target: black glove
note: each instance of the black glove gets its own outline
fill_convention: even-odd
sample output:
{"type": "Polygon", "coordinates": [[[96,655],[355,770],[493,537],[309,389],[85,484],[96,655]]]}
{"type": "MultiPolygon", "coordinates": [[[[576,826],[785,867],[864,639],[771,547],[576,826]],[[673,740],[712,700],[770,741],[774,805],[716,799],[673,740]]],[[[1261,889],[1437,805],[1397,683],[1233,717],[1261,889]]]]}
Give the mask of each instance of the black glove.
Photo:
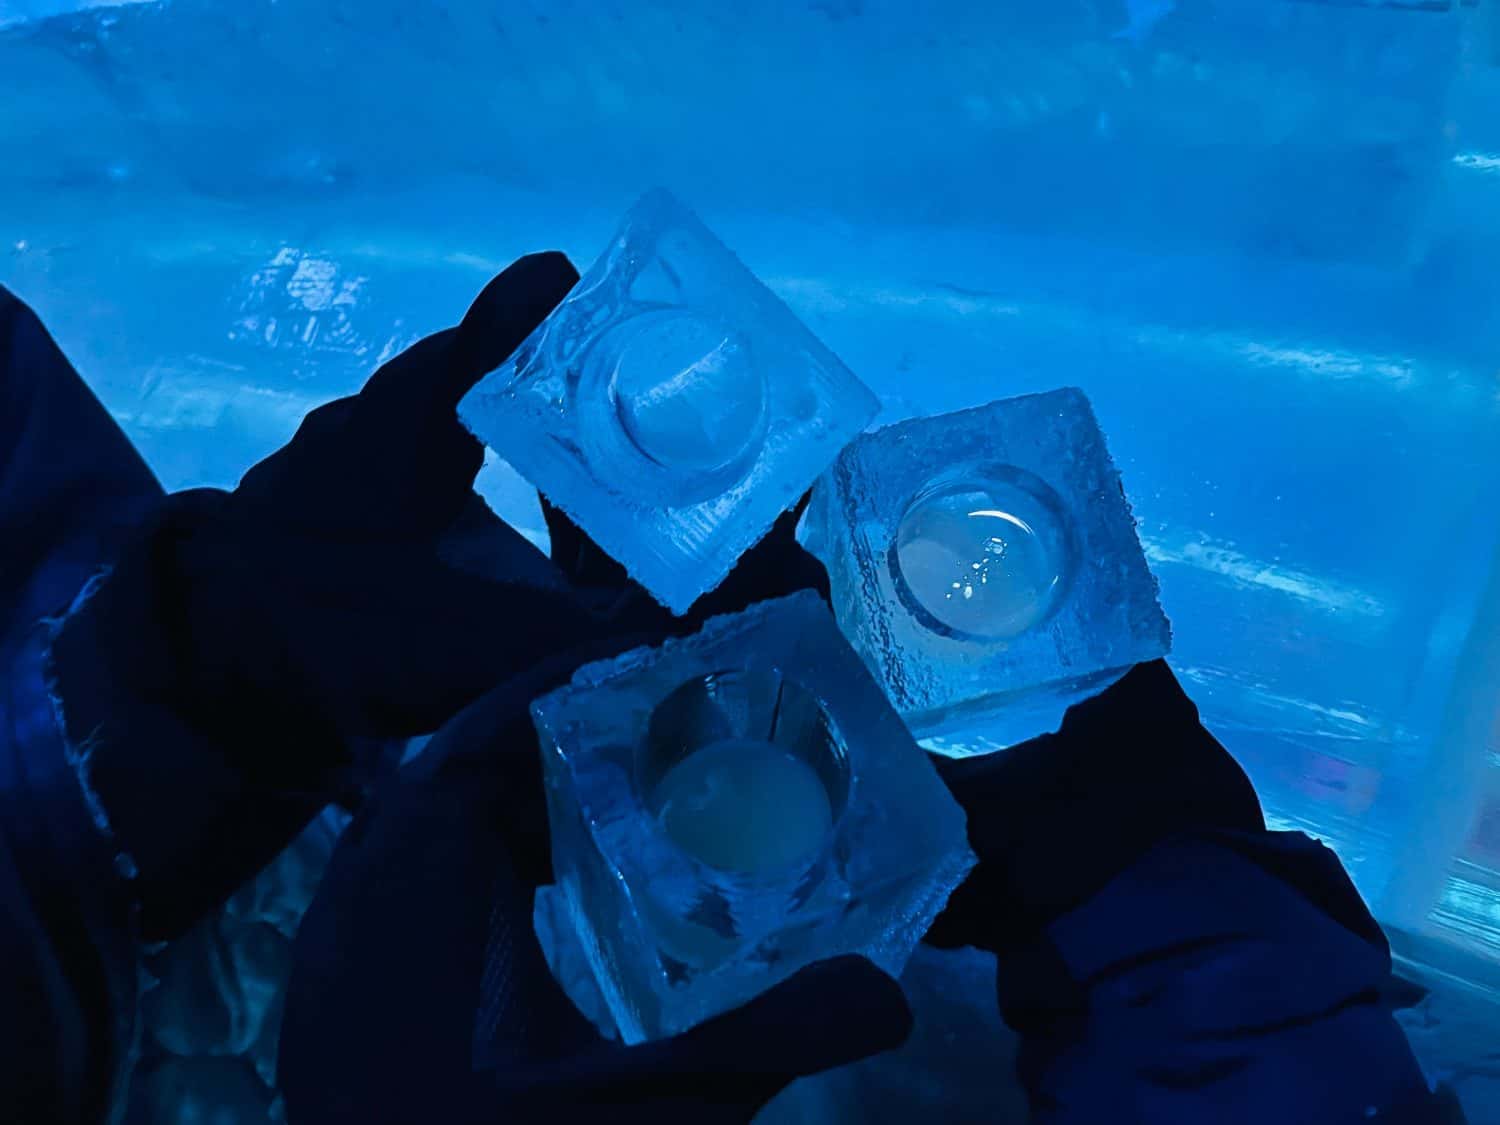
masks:
{"type": "MultiPolygon", "coordinates": [[[[1259,801],[1243,769],[1200,723],[1198,713],[1164,660],[1139,665],[1099,695],[1069,709],[1059,730],[989,756],[964,760],[937,759],[938,770],[967,814],[970,842],[980,861],[925,937],[937,946],[971,945],[1001,954],[1034,945],[1050,924],[1088,901],[1152,849],[1174,837],[1211,836],[1291,886],[1350,931],[1379,948],[1386,948],[1385,936],[1331,850],[1283,847],[1278,837],[1267,833],[1259,801]]],[[[1389,1001],[1394,1006],[1414,1002],[1394,980],[1389,1001]]],[[[1026,1018],[1015,1010],[1007,1013],[1013,1025],[1026,1018]]]]}
{"type": "Polygon", "coordinates": [[[550,562],[481,505],[471,487],[483,450],[456,418],[455,405],[472,383],[504,359],[566,294],[578,277],[564,256],[546,253],[519,260],[489,284],[458,327],[426,338],[376,372],[360,393],[313,410],[289,445],[253,468],[231,494],[206,489],[175,495],[57,639],[55,658],[68,729],[76,745],[89,746],[92,781],[141,873],[148,933],[165,934],[179,928],[262,863],[331,795],[353,737],[390,738],[430,730],[492,686],[549,653],[573,646],[600,628],[550,562]],[[488,540],[492,572],[483,576],[447,565],[441,543],[455,527],[488,540]]]}
{"type": "Polygon", "coordinates": [[[1263,831],[1265,826],[1255,790],[1239,765],[1199,723],[1197,711],[1163,660],[1140,665],[1096,697],[1069,709],[1059,730],[988,756],[961,760],[935,759],[940,773],[967,814],[969,838],[980,864],[954,894],[926,939],[937,945],[971,945],[997,952],[1034,939],[1054,920],[1084,903],[1149,850],[1173,836],[1196,831],[1263,831]]]}
{"type": "Polygon", "coordinates": [[[969,837],[980,862],[926,937],[936,945],[976,945],[999,954],[998,999],[1004,1019],[1021,1035],[1016,1068],[1037,1112],[1068,1120],[1095,1120],[1108,1108],[1140,1097],[1220,1117],[1289,1119],[1289,1110],[1343,1103],[1344,1115],[1317,1120],[1462,1121],[1451,1091],[1431,1095],[1396,1026],[1374,1008],[1412,1004],[1422,991],[1390,976],[1387,941],[1333,852],[1298,833],[1268,833],[1254,789],[1238,764],[1205,729],[1165,661],[1138,666],[1101,694],[1069,710],[1059,730],[983,759],[939,762],[939,770],[968,814],[969,837]],[[1233,1084],[1257,1066],[1268,1077],[1253,1098],[1233,1084]],[[1277,957],[1288,973],[1303,972],[1299,988],[1273,987],[1277,957]],[[1342,1014],[1352,1021],[1338,1031],[1296,1036],[1342,1014]],[[1242,900],[1267,912],[1227,923],[1242,900]],[[1188,898],[1173,880],[1198,889],[1188,898]],[[1377,1069],[1360,1067],[1367,1050],[1377,1069]],[[1248,864],[1273,878],[1248,876],[1248,864]]]}
{"type": "Polygon", "coordinates": [[[897,1046],[909,1031],[910,1017],[898,985],[862,958],[846,957],[810,967],[749,1004],[671,1039],[629,1048],[601,1039],[554,982],[532,929],[533,894],[549,871],[536,737],[525,708],[531,699],[565,679],[577,663],[610,655],[647,638],[617,635],[533,669],[472,706],[442,730],[422,755],[363,809],[343,839],[299,932],[278,1069],[291,1121],[331,1125],[343,1121],[542,1122],[605,1120],[613,1122],[745,1122],[790,1080],[897,1046]],[[492,1018],[484,1059],[474,1060],[481,995],[492,1018]]]}
{"type": "MultiPolygon", "coordinates": [[[[578,276],[560,254],[523,258],[490,283],[458,327],[428,337],[376,372],[360,393],[312,410],[288,445],[250,470],[232,494],[204,489],[171,497],[153,535],[124,562],[96,600],[109,667],[142,696],[170,702],[205,728],[237,738],[315,725],[330,735],[400,736],[428,731],[541,652],[570,646],[590,627],[564,584],[518,583],[505,571],[484,578],[452,569],[441,558],[438,539],[477,503],[471,488],[483,450],[456,418],[457,401],[478,378],[505,358],[567,292],[578,276]]],[[[491,534],[509,537],[516,573],[536,574],[535,553],[519,535],[495,521],[491,534]]],[[[275,753],[274,743],[255,746],[256,755],[275,753]]]]}
{"type": "MultiPolygon", "coordinates": [[[[671,619],[662,609],[660,627],[673,634],[684,635],[697,631],[709,617],[735,612],[754,603],[811,588],[826,602],[830,600],[829,578],[822,564],[796,542],[795,527],[811,496],[807,493],[790,509],[779,516],[765,536],[742,556],[718,587],[699,598],[682,617],[671,619]]],[[[594,594],[613,596],[635,606],[650,601],[650,597],[628,573],[565,514],[542,496],[541,505],[550,538],[550,557],[576,587],[594,594]]]]}

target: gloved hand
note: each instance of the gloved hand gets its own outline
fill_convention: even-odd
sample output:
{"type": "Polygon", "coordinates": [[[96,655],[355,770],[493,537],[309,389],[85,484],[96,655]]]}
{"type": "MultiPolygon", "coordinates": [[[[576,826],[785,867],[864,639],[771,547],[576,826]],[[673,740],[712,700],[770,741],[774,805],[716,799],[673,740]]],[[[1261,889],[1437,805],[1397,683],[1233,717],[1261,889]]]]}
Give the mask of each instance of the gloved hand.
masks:
{"type": "MultiPolygon", "coordinates": [[[[696,632],[708,618],[740,610],[754,603],[807,589],[816,590],[826,603],[830,598],[829,580],[822,564],[796,542],[796,524],[808,504],[810,492],[777,519],[766,535],[743,555],[721,584],[698,599],[683,616],[673,619],[661,611],[663,630],[680,636],[696,632]]],[[[599,595],[611,595],[638,605],[652,600],[627,571],[544,496],[539,498],[549,535],[551,559],[577,588],[599,595]]]]}
{"type": "MultiPolygon", "coordinates": [[[[483,450],[456,418],[457,401],[482,374],[499,364],[565,295],[578,276],[561,254],[524,257],[490,283],[458,327],[427,337],[375,373],[361,392],[311,411],[289,444],[250,470],[232,493],[203,489],[170,497],[152,533],[122,563],[91,604],[107,668],[143,697],[170,702],[205,727],[220,727],[233,737],[317,726],[333,740],[346,735],[400,736],[431,730],[483,691],[549,649],[568,647],[591,627],[562,582],[545,586],[501,571],[484,578],[453,570],[440,558],[438,539],[477,503],[471,488],[483,450]]],[[[520,536],[494,521],[490,534],[509,536],[517,573],[536,574],[535,553],[520,536]]],[[[253,753],[274,754],[276,745],[260,743],[253,753]]]]}
{"type": "Polygon", "coordinates": [[[611,655],[646,638],[617,635],[532,669],[470,707],[441,731],[425,751],[363,809],[345,835],[299,932],[282,1036],[279,1074],[291,1122],[531,1122],[586,1121],[684,1123],[744,1122],[791,1079],[897,1046],[909,1032],[910,1016],[896,983],[861,958],[847,957],[812,966],[745,1006],[671,1039],[628,1048],[601,1039],[554,982],[532,929],[533,891],[550,875],[536,737],[525,708],[532,699],[565,679],[578,663],[611,655]],[[491,1052],[477,1068],[473,1058],[482,981],[495,1015],[491,1052]]]}
{"type": "Polygon", "coordinates": [[[1199,723],[1198,713],[1164,660],[1139,665],[1099,695],[1069,709],[1059,730],[991,755],[967,759],[933,758],[942,776],[967,814],[970,842],[980,863],[953,896],[926,939],[936,945],[970,945],[996,952],[1032,940],[1054,920],[1083,903],[1158,843],[1185,832],[1222,830],[1261,831],[1265,825],[1254,789],[1240,766],[1199,723]]]}
{"type": "Polygon", "coordinates": [[[1457,1106],[1450,1094],[1432,1095],[1389,1007],[1411,997],[1393,978],[1387,941],[1332,850],[1298,832],[1267,832],[1255,791],[1237,763],[1208,732],[1164,661],[1137,666],[1103,693],[1070,709],[1058,731],[985,758],[938,764],[968,816],[970,840],[981,862],[927,935],[936,944],[972,944],[998,953],[997,990],[1002,1015],[1020,1037],[1016,1068],[1038,1121],[1065,1123],[1107,1120],[1251,1122],[1438,1121],[1457,1106]]]}
{"type": "Polygon", "coordinates": [[[147,932],[165,937],[266,861],[329,796],[352,737],[399,737],[433,729],[497,682],[600,629],[550,562],[485,508],[471,490],[483,450],[456,418],[455,405],[472,383],[504,359],[565,295],[578,276],[562,254],[522,258],[488,285],[458,327],[426,338],[376,372],[360,393],[313,410],[288,445],[249,471],[235,491],[201,490],[174,495],[56,638],[53,656],[68,730],[74,744],[88,748],[90,780],[141,874],[147,932]],[[488,573],[480,575],[448,565],[441,545],[456,527],[487,540],[488,573]]]}

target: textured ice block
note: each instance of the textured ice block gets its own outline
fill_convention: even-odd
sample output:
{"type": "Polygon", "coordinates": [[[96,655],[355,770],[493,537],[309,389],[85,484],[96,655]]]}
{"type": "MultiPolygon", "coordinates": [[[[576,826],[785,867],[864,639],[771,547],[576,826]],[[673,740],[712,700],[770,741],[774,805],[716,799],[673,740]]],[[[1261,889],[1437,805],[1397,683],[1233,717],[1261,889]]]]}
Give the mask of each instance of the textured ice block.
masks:
{"type": "Polygon", "coordinates": [[[568,514],[662,603],[680,613],[713,587],[879,411],[875,396],[677,200],[660,190],[646,196],[628,214],[615,240],[568,297],[507,362],[480,382],[459,405],[464,423],[568,514]]]}
{"type": "Polygon", "coordinates": [[[1072,388],[1000,401],[962,412],[900,423],[864,436],[847,449],[818,485],[809,518],[808,543],[827,565],[839,624],[915,734],[923,738],[973,727],[986,728],[989,743],[1002,745],[1052,728],[1066,703],[1130,664],[1163,656],[1170,647],[1170,631],[1115,467],[1085,395],[1072,388]]]}
{"type": "Polygon", "coordinates": [[[711,620],[698,635],[582,669],[569,685],[533,703],[532,712],[541,738],[558,893],[546,892],[537,927],[560,982],[599,1024],[599,995],[626,1043],[672,1035],[750,998],[814,960],[857,951],[895,975],[972,862],[962,812],[813,593],[762,603],[742,614],[711,620]],[[578,980],[578,948],[591,970],[597,994],[578,980]]]}

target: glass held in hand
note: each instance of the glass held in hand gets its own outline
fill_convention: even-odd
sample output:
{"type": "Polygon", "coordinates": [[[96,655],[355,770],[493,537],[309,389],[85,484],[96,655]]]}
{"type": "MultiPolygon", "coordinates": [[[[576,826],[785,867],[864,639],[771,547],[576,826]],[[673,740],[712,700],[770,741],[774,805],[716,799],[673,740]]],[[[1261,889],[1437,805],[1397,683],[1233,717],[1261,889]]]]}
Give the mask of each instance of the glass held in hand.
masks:
{"type": "Polygon", "coordinates": [[[896,976],[948,895],[972,866],[962,814],[815,594],[801,594],[710,621],[697,635],[580,670],[571,684],[535,702],[532,712],[541,738],[557,886],[539,891],[536,924],[554,974],[585,1014],[630,1043],[674,1034],[746,1001],[814,961],[856,952],[896,976]]]}

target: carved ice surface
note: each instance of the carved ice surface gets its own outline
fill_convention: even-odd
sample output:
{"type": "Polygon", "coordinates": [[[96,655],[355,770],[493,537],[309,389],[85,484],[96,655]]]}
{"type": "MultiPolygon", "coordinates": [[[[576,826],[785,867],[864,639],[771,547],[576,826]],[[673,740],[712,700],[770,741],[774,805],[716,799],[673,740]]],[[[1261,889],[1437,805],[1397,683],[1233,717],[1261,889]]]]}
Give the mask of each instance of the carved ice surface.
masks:
{"type": "Polygon", "coordinates": [[[466,424],[571,517],[666,606],[680,613],[715,585],[878,412],[877,398],[678,201],[658,190],[633,207],[615,240],[568,297],[512,357],[465,396],[459,412],[466,424]]]}
{"type": "Polygon", "coordinates": [[[746,1001],[814,960],[858,951],[895,976],[952,890],[972,866],[963,814],[817,598],[808,592],[713,620],[697,635],[582,669],[569,684],[532,704],[544,759],[557,889],[542,889],[536,927],[556,976],[580,1008],[603,1027],[614,1024],[627,1044],[670,1035],[746,1001]],[[587,963],[593,979],[580,979],[579,962],[587,963]]]}
{"type": "Polygon", "coordinates": [[[827,565],[839,624],[915,733],[926,738],[976,726],[1001,745],[1051,728],[1068,702],[1134,663],[1163,656],[1170,646],[1170,632],[1113,462],[1084,394],[1065,389],[887,427],[856,440],[820,482],[809,518],[808,542],[827,565]]]}

